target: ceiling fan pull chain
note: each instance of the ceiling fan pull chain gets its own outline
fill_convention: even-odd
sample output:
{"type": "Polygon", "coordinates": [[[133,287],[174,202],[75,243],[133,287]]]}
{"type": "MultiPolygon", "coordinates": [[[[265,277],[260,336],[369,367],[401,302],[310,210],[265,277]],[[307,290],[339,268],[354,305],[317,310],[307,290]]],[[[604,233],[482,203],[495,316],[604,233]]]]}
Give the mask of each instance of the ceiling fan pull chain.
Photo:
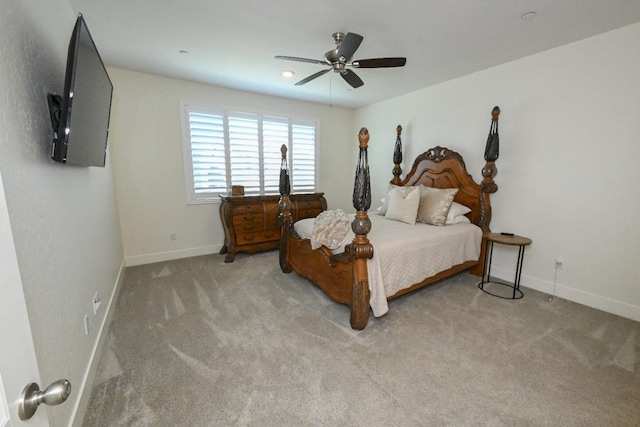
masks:
{"type": "Polygon", "coordinates": [[[330,87],[329,100],[330,101],[329,104],[330,108],[332,108],[332,82],[333,78],[331,74],[330,76],[329,87],[330,87]]]}

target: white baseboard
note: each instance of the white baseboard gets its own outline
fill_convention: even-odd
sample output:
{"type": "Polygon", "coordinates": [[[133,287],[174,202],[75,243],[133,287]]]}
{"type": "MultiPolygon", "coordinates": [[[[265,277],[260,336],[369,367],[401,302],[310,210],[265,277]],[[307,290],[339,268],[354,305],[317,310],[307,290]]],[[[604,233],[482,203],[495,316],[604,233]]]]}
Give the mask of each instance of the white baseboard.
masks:
{"type": "Polygon", "coordinates": [[[105,314],[99,328],[95,344],[91,354],[90,361],[81,385],[77,390],[81,397],[77,400],[70,419],[69,427],[81,427],[84,419],[91,395],[93,385],[108,333],[110,324],[115,310],[117,300],[125,275],[125,262],[123,261],[106,308],[105,314]]]}
{"type": "Polygon", "coordinates": [[[180,250],[134,256],[125,258],[125,263],[127,267],[147,264],[191,257],[218,253],[222,247],[222,244],[217,245],[195,248],[184,249],[180,250]]]}
{"type": "MultiPolygon", "coordinates": [[[[545,293],[590,307],[604,311],[636,321],[640,321],[640,306],[638,306],[581,290],[560,283],[556,283],[555,290],[553,282],[543,280],[536,277],[522,274],[520,285],[523,287],[533,289],[545,293]]],[[[515,272],[492,265],[491,270],[492,276],[510,282],[514,281],[515,272]]]]}

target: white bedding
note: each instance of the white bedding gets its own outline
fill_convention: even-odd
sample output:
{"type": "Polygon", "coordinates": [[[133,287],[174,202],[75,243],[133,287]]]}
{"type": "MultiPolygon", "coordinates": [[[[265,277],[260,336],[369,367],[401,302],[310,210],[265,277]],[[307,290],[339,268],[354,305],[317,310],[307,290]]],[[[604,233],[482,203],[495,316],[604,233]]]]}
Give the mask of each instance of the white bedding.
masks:
{"type": "MultiPolygon", "coordinates": [[[[467,261],[479,259],[482,236],[482,230],[475,225],[466,223],[442,226],[436,226],[418,223],[412,225],[388,219],[369,211],[372,227],[368,237],[374,248],[373,258],[367,262],[368,269],[370,296],[370,303],[374,316],[379,317],[388,312],[387,298],[410,286],[449,268],[467,261]]],[[[299,220],[295,225],[296,232],[303,238],[311,238],[314,218],[299,220]]],[[[354,237],[353,231],[348,231],[339,248],[333,250],[334,254],[342,252],[345,245],[351,243],[354,237]]]]}

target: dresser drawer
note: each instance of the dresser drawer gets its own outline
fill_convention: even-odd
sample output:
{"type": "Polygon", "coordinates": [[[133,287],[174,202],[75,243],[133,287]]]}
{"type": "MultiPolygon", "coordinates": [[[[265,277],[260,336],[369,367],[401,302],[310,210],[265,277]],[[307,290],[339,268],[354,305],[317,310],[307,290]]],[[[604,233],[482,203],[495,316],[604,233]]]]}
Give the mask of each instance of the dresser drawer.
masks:
{"type": "Polygon", "coordinates": [[[264,214],[261,212],[258,213],[254,212],[245,212],[247,213],[239,214],[235,213],[232,217],[232,222],[235,227],[245,224],[250,223],[257,223],[263,225],[264,223],[264,214]]]}
{"type": "Polygon", "coordinates": [[[263,211],[263,204],[261,203],[257,203],[253,204],[237,204],[233,206],[233,214],[237,214],[254,213],[261,214],[263,211]]]}
{"type": "Polygon", "coordinates": [[[234,222],[234,229],[236,234],[244,233],[248,233],[261,231],[265,229],[264,221],[260,220],[261,221],[247,222],[234,222]]]}
{"type": "Polygon", "coordinates": [[[280,239],[280,232],[277,228],[273,230],[265,230],[253,232],[244,232],[246,233],[238,232],[236,234],[236,241],[237,245],[244,245],[260,243],[260,242],[277,241],[280,239]]]}
{"type": "Polygon", "coordinates": [[[315,218],[322,210],[319,208],[311,208],[309,209],[302,209],[297,212],[297,220],[301,219],[310,218],[315,218]]]}
{"type": "Polygon", "coordinates": [[[322,205],[320,201],[318,200],[302,200],[296,202],[299,210],[303,210],[312,208],[317,209],[322,209],[322,205]]]}

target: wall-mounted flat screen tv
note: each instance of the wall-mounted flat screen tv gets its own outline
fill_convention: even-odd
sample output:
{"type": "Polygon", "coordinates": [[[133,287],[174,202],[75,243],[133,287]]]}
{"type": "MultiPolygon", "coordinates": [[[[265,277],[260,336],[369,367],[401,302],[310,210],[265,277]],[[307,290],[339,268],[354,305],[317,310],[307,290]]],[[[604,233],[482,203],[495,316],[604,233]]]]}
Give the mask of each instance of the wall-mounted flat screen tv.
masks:
{"type": "Polygon", "coordinates": [[[86,166],[105,166],[107,144],[113,86],[86,24],[81,13],[79,14],[69,43],[63,95],[47,94],[54,133],[52,152],[52,160],[71,165],[86,166]]]}

